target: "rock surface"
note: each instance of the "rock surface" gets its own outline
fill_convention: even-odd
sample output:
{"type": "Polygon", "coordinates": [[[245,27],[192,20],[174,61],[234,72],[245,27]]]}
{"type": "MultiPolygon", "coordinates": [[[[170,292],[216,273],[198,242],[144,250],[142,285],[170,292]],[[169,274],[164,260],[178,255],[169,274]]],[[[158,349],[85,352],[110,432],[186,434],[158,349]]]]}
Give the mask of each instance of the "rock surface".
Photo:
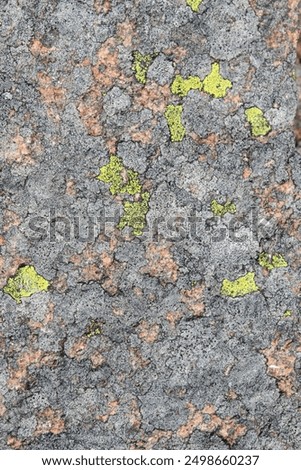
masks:
{"type": "MultiPolygon", "coordinates": [[[[1,10],[1,136],[0,337],[0,449],[300,449],[300,339],[301,172],[300,155],[296,152],[293,125],[297,104],[295,72],[298,0],[205,0],[201,1],[169,0],[3,0],[1,10]],[[18,304],[4,288],[22,266],[33,266],[49,288],[22,298],[18,304]],[[103,180],[96,178],[112,156],[118,156],[123,163],[103,180]],[[184,91],[172,93],[175,76],[184,91]],[[166,121],[167,108],[181,111],[166,121]],[[109,191],[113,180],[120,189],[115,195],[109,191]]],[[[22,285],[19,292],[30,292],[22,285]]]]}

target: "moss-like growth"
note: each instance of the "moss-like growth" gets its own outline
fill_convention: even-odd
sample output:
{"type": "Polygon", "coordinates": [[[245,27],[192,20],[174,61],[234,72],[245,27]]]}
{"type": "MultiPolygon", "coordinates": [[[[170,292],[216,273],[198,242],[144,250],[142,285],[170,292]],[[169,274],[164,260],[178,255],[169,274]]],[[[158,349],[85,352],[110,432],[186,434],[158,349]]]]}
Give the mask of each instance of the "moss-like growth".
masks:
{"type": "Polygon", "coordinates": [[[173,94],[176,94],[181,97],[185,97],[191,89],[192,90],[201,90],[202,88],[202,82],[199,77],[195,76],[190,76],[186,79],[179,75],[176,75],[176,76],[171,86],[171,90],[173,94]]]}
{"type": "Polygon", "coordinates": [[[254,137],[263,136],[269,133],[272,129],[268,121],[264,116],[263,112],[260,108],[256,107],[251,107],[245,110],[245,115],[248,122],[250,123],[251,127],[251,132],[254,137]]]}
{"type": "Polygon", "coordinates": [[[133,55],[133,63],[132,70],[134,71],[137,81],[143,84],[146,84],[147,76],[147,72],[149,67],[153,61],[157,54],[148,54],[144,55],[142,54],[138,51],[134,51],[132,55],[133,55]]]}
{"type": "Polygon", "coordinates": [[[203,91],[211,95],[216,98],[221,98],[225,97],[228,89],[232,88],[232,82],[229,80],[222,77],[220,73],[220,65],[217,63],[213,63],[210,74],[206,76],[203,82],[203,91]]]}
{"type": "Polygon", "coordinates": [[[191,11],[198,12],[199,7],[203,0],[186,0],[187,5],[193,10],[191,11]]]}
{"type": "Polygon", "coordinates": [[[246,295],[254,292],[258,292],[259,288],[256,284],[254,277],[255,276],[254,272],[248,272],[245,276],[240,277],[233,281],[226,279],[224,279],[222,283],[221,294],[225,296],[233,297],[233,298],[246,295]]]}
{"type": "Polygon", "coordinates": [[[219,204],[216,200],[212,200],[211,203],[211,211],[212,211],[214,215],[222,217],[227,213],[233,214],[236,213],[236,206],[234,203],[230,202],[229,201],[224,204],[219,204]]]}
{"type": "Polygon", "coordinates": [[[272,256],[265,252],[261,252],[258,258],[258,261],[259,265],[269,270],[271,270],[275,268],[287,267],[288,265],[286,261],[282,255],[280,254],[275,254],[272,256]]]}
{"type": "Polygon", "coordinates": [[[285,318],[292,316],[293,312],[290,310],[286,310],[283,315],[285,318]]]}
{"type": "Polygon", "coordinates": [[[149,207],[148,201],[149,203],[150,196],[148,192],[141,193],[141,201],[137,202],[133,202],[125,201],[123,204],[124,209],[124,213],[117,227],[121,230],[127,226],[133,228],[133,234],[137,236],[142,235],[146,222],[146,215],[148,211],[149,207]]]}
{"type": "Polygon", "coordinates": [[[123,165],[121,158],[117,156],[112,155],[108,164],[103,166],[100,170],[100,173],[97,178],[102,181],[110,184],[110,190],[111,194],[135,196],[135,201],[124,200],[123,203],[124,213],[117,227],[121,229],[127,226],[132,227],[134,235],[141,235],[146,222],[146,215],[148,211],[148,203],[150,196],[148,192],[142,192],[142,186],[139,179],[138,173],[130,169],[126,169],[123,165]]]}
{"type": "Polygon", "coordinates": [[[110,184],[110,191],[113,195],[125,193],[132,195],[134,195],[140,192],[142,188],[139,179],[138,173],[132,170],[125,169],[122,162],[121,158],[117,156],[111,155],[109,163],[100,168],[100,173],[97,177],[99,180],[110,184]]]}
{"type": "Polygon", "coordinates": [[[100,322],[93,320],[89,326],[88,324],[85,335],[88,338],[90,338],[94,336],[99,335],[102,333],[102,330],[100,322]]]}
{"type": "Polygon", "coordinates": [[[8,279],[6,286],[4,286],[3,291],[11,296],[17,303],[21,303],[21,299],[24,297],[29,297],[34,294],[40,292],[48,290],[49,285],[49,281],[37,273],[34,267],[29,265],[30,266],[24,266],[19,268],[14,276],[8,279]]]}
{"type": "Polygon", "coordinates": [[[172,142],[177,142],[182,141],[185,135],[186,131],[182,123],[181,117],[182,117],[183,105],[168,105],[164,115],[167,121],[169,129],[172,142]]]}

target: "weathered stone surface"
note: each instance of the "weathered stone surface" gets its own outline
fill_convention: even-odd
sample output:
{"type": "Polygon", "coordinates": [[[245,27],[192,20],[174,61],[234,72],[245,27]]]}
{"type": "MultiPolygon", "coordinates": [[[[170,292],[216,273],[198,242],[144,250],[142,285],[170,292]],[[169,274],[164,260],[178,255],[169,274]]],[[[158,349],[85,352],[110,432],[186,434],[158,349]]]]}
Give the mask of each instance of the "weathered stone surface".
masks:
{"type": "Polygon", "coordinates": [[[1,119],[0,226],[0,449],[199,449],[300,449],[300,310],[301,168],[292,126],[297,106],[295,71],[298,0],[217,0],[189,1],[153,0],[3,0],[1,6],[1,119]],[[15,300],[2,289],[22,266],[32,266],[50,285],[15,300]],[[97,177],[113,155],[122,162],[112,177],[120,190],[113,193],[106,179],[97,177]],[[181,116],[170,125],[167,109],[181,109],[181,116]],[[275,263],[274,254],[282,254],[286,263],[275,263]]]}

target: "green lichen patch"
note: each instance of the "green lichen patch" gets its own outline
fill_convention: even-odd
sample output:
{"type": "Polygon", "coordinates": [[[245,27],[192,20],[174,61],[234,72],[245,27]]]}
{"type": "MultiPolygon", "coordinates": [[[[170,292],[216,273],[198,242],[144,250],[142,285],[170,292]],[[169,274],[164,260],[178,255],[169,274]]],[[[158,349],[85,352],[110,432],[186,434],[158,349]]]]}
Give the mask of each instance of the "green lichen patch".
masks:
{"type": "Polygon", "coordinates": [[[222,217],[227,213],[233,214],[236,213],[236,206],[233,202],[229,202],[229,201],[224,204],[221,204],[216,201],[217,200],[212,200],[211,203],[211,211],[212,211],[214,215],[221,217],[222,217]]]}
{"type": "Polygon", "coordinates": [[[153,61],[157,54],[148,54],[144,55],[142,54],[138,51],[134,51],[132,55],[133,57],[133,61],[132,70],[134,71],[137,81],[143,84],[146,84],[147,76],[147,72],[149,67],[153,61]]]}
{"type": "Polygon", "coordinates": [[[235,297],[244,296],[251,293],[256,292],[260,289],[256,284],[255,279],[255,272],[248,272],[245,276],[240,277],[233,281],[226,279],[223,280],[222,284],[221,293],[222,295],[235,298],[235,297]]]}
{"type": "Polygon", "coordinates": [[[85,336],[88,338],[99,335],[102,333],[102,327],[101,323],[95,320],[93,320],[90,325],[87,326],[85,336]]]}
{"type": "Polygon", "coordinates": [[[280,254],[276,254],[272,255],[272,256],[265,252],[261,252],[258,258],[258,261],[259,265],[269,270],[275,269],[276,268],[287,267],[288,265],[286,261],[282,255],[280,254]]]}
{"type": "Polygon", "coordinates": [[[42,276],[37,273],[34,267],[29,265],[21,267],[17,270],[16,274],[8,279],[6,286],[4,286],[3,291],[11,296],[17,303],[21,303],[21,299],[24,297],[29,297],[36,293],[48,290],[49,285],[49,281],[42,276]]]}
{"type": "Polygon", "coordinates": [[[142,186],[139,179],[138,173],[131,169],[126,169],[123,164],[122,160],[117,156],[112,155],[108,164],[105,165],[100,169],[100,173],[97,178],[102,181],[110,184],[110,192],[114,195],[129,195],[131,200],[123,200],[124,215],[121,218],[117,227],[122,229],[129,225],[133,230],[133,234],[138,236],[142,234],[146,223],[146,215],[148,211],[148,203],[150,196],[148,192],[142,192],[142,186]]]}
{"type": "Polygon", "coordinates": [[[141,201],[137,202],[131,202],[127,201],[123,202],[124,213],[117,227],[121,230],[127,226],[133,228],[132,233],[136,236],[142,235],[144,228],[146,224],[146,217],[149,207],[149,202],[150,196],[148,192],[141,193],[141,201]]]}
{"type": "Polygon", "coordinates": [[[173,81],[171,86],[171,90],[173,94],[176,94],[181,97],[185,97],[191,89],[192,90],[201,90],[202,88],[202,82],[199,77],[195,76],[190,76],[186,79],[179,75],[176,75],[175,79],[173,81]]]}
{"type": "Polygon", "coordinates": [[[199,7],[203,0],[186,0],[187,5],[193,10],[191,11],[198,12],[199,7]]]}
{"type": "Polygon", "coordinates": [[[293,313],[291,310],[286,310],[283,315],[283,317],[288,318],[286,317],[291,317],[293,313]]]}
{"type": "Polygon", "coordinates": [[[206,76],[203,82],[203,91],[211,95],[216,98],[221,98],[225,97],[228,89],[232,88],[232,82],[229,80],[222,77],[220,73],[220,65],[217,63],[213,63],[210,74],[206,76]]]}
{"type": "Polygon", "coordinates": [[[185,135],[186,131],[182,123],[182,117],[183,105],[168,105],[164,115],[167,121],[170,133],[171,141],[176,142],[182,141],[185,135]]]}
{"type": "Polygon", "coordinates": [[[109,163],[100,168],[100,174],[96,177],[101,181],[110,184],[110,191],[113,195],[126,193],[132,195],[134,195],[140,192],[142,187],[140,183],[138,173],[130,169],[126,169],[123,165],[121,158],[117,156],[111,155],[109,163]]]}
{"type": "Polygon", "coordinates": [[[245,115],[247,120],[251,126],[251,132],[254,137],[263,136],[264,136],[270,132],[272,128],[271,127],[268,121],[264,116],[263,112],[260,108],[256,107],[251,107],[245,110],[245,115]]]}

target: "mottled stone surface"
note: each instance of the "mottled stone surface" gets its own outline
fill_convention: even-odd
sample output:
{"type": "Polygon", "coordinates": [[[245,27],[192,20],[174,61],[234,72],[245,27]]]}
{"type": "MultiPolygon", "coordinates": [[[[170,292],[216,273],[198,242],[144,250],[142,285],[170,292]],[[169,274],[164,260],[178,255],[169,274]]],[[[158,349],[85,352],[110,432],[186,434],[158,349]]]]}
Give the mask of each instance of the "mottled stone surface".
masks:
{"type": "Polygon", "coordinates": [[[1,6],[0,43],[1,126],[0,219],[0,448],[49,449],[300,449],[300,383],[301,337],[300,333],[301,177],[300,154],[296,152],[293,125],[297,104],[295,72],[298,0],[203,0],[196,12],[183,0],[3,0],[1,6]],[[50,283],[47,292],[37,292],[18,303],[2,289],[21,266],[31,266],[50,283]],[[116,177],[126,188],[132,171],[139,173],[139,188],[135,194],[111,194],[108,184],[97,179],[101,167],[108,164],[110,155],[121,157],[124,167],[116,177]],[[144,193],[150,196],[143,235],[135,236],[130,225],[121,230],[116,227],[125,210],[138,210],[144,193]],[[165,114],[169,105],[182,106],[181,122],[186,134],[173,143],[165,114]],[[188,91],[184,97],[171,92],[171,85],[176,77],[198,77],[205,87],[188,91]],[[221,290],[224,280],[251,279],[253,273],[258,291],[237,282],[238,296],[228,296],[221,290]],[[265,135],[254,135],[244,112],[253,107],[260,109],[268,124],[254,123],[265,135]],[[283,256],[287,265],[268,270],[257,261],[263,251],[268,256],[283,256]],[[146,83],[137,80],[133,66],[134,51],[147,58],[136,66],[137,77],[146,77],[146,83]],[[212,214],[212,201],[234,210],[212,214]],[[214,70],[220,74],[217,78],[209,74],[214,70]]]}

